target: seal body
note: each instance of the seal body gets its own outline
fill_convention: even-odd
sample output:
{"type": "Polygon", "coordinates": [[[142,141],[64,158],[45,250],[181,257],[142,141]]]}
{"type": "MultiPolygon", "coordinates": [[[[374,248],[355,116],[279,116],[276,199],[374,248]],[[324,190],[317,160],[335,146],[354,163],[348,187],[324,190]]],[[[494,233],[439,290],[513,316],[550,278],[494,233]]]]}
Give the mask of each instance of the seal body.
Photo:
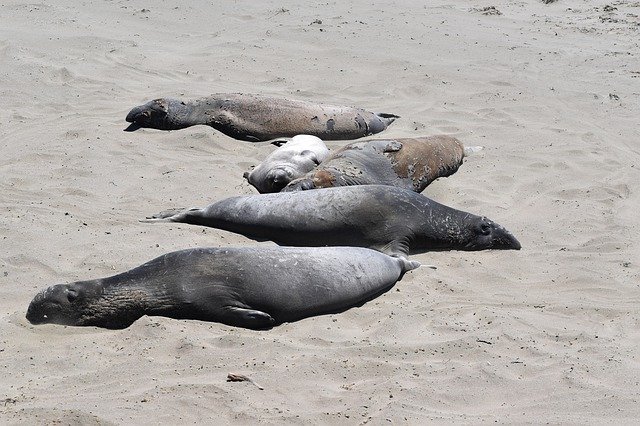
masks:
{"type": "Polygon", "coordinates": [[[276,149],[260,164],[250,172],[245,172],[244,176],[250,184],[256,188],[260,193],[267,193],[278,192],[293,180],[299,178],[316,167],[329,155],[329,151],[323,141],[319,137],[308,135],[297,135],[276,149]]]}
{"type": "Polygon", "coordinates": [[[365,185],[330,188],[317,190],[243,196],[228,198],[200,209],[176,210],[165,211],[151,217],[147,221],[162,221],[179,222],[207,226],[234,232],[259,240],[271,240],[281,245],[294,246],[354,246],[371,248],[394,256],[406,256],[411,252],[452,249],[463,250],[506,249],[520,249],[520,243],[506,229],[485,217],[478,216],[443,205],[413,191],[386,185],[365,185]]]}
{"type": "Polygon", "coordinates": [[[234,326],[261,329],[315,315],[338,312],[363,303],[390,289],[406,272],[418,267],[419,263],[391,257],[372,250],[346,247],[335,248],[247,247],[241,248],[196,248],[166,254],[129,271],[107,278],[56,285],[48,288],[36,295],[27,311],[27,319],[35,324],[50,323],[80,326],[96,326],[110,328],[125,328],[144,315],[157,315],[180,319],[191,319],[218,322],[234,326]]]}
{"type": "Polygon", "coordinates": [[[341,186],[378,184],[391,185],[415,191],[420,193],[437,178],[449,176],[457,171],[464,158],[464,147],[458,139],[449,136],[440,135],[436,136],[413,138],[369,140],[351,143],[331,154],[324,162],[301,178],[292,181],[283,191],[291,191],[341,186]]]}
{"type": "Polygon", "coordinates": [[[307,134],[316,136],[324,140],[345,140],[354,139],[378,133],[386,129],[398,116],[385,113],[375,113],[352,107],[321,104],[305,101],[270,97],[252,94],[216,94],[190,102],[167,98],[157,99],[132,109],[126,117],[126,121],[132,123],[126,130],[131,131],[143,127],[165,130],[175,130],[201,124],[208,125],[230,137],[246,141],[266,141],[281,137],[292,137],[299,134],[307,134]]]}

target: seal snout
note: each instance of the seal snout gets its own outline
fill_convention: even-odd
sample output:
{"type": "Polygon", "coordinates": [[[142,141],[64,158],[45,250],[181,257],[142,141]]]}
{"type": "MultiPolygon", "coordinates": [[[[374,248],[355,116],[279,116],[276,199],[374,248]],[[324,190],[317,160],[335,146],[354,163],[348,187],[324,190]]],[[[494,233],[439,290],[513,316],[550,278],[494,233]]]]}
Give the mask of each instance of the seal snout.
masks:
{"type": "Polygon", "coordinates": [[[506,229],[504,227],[498,226],[493,234],[492,246],[490,247],[494,249],[520,250],[521,246],[520,242],[506,229]]]}
{"type": "Polygon", "coordinates": [[[521,250],[521,243],[504,227],[492,221],[485,217],[476,218],[476,223],[472,226],[473,232],[473,236],[462,249],[471,251],[488,249],[507,250],[521,250]]]}
{"type": "Polygon", "coordinates": [[[67,285],[59,284],[48,288],[37,294],[31,302],[27,310],[26,318],[33,324],[41,324],[55,322],[59,322],[62,313],[66,311],[71,304],[78,298],[78,292],[67,285]]]}
{"type": "Polygon", "coordinates": [[[47,317],[41,308],[42,307],[42,303],[45,298],[46,289],[37,294],[31,302],[28,307],[26,317],[29,322],[33,324],[39,324],[46,323],[47,317]]]}
{"type": "Polygon", "coordinates": [[[131,123],[135,122],[135,121],[137,117],[141,112],[141,108],[139,107],[135,107],[128,113],[125,119],[127,122],[131,123]]]}
{"type": "Polygon", "coordinates": [[[143,126],[137,121],[142,117],[144,112],[142,107],[139,106],[134,108],[129,112],[125,118],[126,122],[131,123],[124,131],[131,132],[137,130],[143,126]]]}

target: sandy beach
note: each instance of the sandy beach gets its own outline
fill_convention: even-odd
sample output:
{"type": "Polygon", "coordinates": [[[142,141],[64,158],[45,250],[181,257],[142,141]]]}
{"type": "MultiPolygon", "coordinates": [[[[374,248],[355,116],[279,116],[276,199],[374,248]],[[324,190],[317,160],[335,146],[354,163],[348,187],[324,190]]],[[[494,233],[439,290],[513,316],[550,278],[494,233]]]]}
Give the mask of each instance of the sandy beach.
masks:
{"type": "MultiPolygon", "coordinates": [[[[369,424],[477,423],[630,424],[640,420],[640,214],[640,72],[640,2],[628,0],[491,1],[367,1],[315,3],[289,1],[168,2],[73,0],[39,3],[5,0],[0,7],[0,89],[4,106],[0,114],[0,424],[369,424]],[[167,208],[202,206],[229,196],[256,193],[241,176],[276,148],[268,143],[239,142],[203,125],[170,132],[148,129],[124,133],[128,109],[160,96],[191,99],[223,92],[246,92],[358,107],[402,116],[378,138],[446,134],[485,149],[467,158],[456,174],[431,184],[423,193],[443,204],[489,217],[509,229],[523,245],[521,251],[435,252],[410,256],[426,266],[410,272],[390,291],[362,306],[339,314],[314,317],[258,332],[212,323],[145,316],[124,330],[30,324],[25,318],[26,308],[37,291],[54,284],[108,276],[134,267],[164,253],[185,248],[266,245],[229,232],[180,224],[151,224],[138,221],[167,208]],[[257,383],[226,381],[228,373],[244,374],[257,383]]],[[[331,141],[326,144],[333,150],[349,142],[331,141]]]]}

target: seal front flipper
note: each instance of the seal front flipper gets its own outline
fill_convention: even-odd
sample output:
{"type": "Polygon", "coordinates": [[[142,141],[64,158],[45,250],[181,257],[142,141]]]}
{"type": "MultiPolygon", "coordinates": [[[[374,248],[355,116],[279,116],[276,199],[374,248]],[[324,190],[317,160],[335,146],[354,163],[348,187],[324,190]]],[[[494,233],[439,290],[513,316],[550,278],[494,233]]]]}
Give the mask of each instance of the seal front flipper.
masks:
{"type": "Polygon", "coordinates": [[[301,191],[309,190],[317,188],[316,187],[312,179],[306,178],[300,178],[290,182],[288,185],[283,188],[280,192],[285,192],[301,191]]]}
{"type": "Polygon", "coordinates": [[[386,244],[380,246],[372,247],[371,248],[386,254],[393,257],[407,258],[409,254],[409,237],[403,236],[395,239],[386,244]]]}
{"type": "Polygon", "coordinates": [[[223,322],[230,325],[253,329],[265,329],[272,328],[276,323],[275,319],[268,314],[262,311],[238,307],[236,306],[226,306],[224,309],[224,318],[223,322]]]}

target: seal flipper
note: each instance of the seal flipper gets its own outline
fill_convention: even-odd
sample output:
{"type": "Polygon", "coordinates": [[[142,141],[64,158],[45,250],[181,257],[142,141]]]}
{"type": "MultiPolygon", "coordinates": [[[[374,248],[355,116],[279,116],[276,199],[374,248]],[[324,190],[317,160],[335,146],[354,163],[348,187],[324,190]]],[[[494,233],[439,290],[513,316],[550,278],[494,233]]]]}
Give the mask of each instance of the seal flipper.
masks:
{"type": "Polygon", "coordinates": [[[312,180],[313,179],[305,178],[300,178],[290,182],[288,185],[283,188],[280,192],[290,192],[304,190],[309,190],[317,188],[312,180]]]}
{"type": "Polygon", "coordinates": [[[291,140],[287,138],[279,138],[271,141],[270,144],[280,147],[284,145],[291,140]]]}
{"type": "Polygon", "coordinates": [[[409,254],[409,238],[405,236],[397,238],[384,245],[380,246],[370,247],[373,249],[377,250],[390,256],[395,257],[407,258],[409,254]]]}
{"type": "Polygon", "coordinates": [[[399,116],[394,114],[388,113],[375,113],[376,116],[387,126],[394,122],[397,119],[402,117],[399,116]]]}
{"type": "Polygon", "coordinates": [[[273,327],[276,323],[275,319],[268,314],[262,311],[233,306],[226,306],[225,308],[224,321],[223,322],[230,325],[253,329],[268,329],[273,327]]]}
{"type": "Polygon", "coordinates": [[[320,163],[320,161],[317,156],[316,153],[310,150],[304,150],[298,154],[302,157],[305,157],[309,159],[318,166],[320,163]]]}
{"type": "Polygon", "coordinates": [[[175,208],[173,209],[169,209],[150,216],[140,221],[143,222],[178,222],[191,223],[187,219],[189,215],[196,211],[200,211],[200,208],[193,208],[189,209],[181,208],[175,208]]]}

